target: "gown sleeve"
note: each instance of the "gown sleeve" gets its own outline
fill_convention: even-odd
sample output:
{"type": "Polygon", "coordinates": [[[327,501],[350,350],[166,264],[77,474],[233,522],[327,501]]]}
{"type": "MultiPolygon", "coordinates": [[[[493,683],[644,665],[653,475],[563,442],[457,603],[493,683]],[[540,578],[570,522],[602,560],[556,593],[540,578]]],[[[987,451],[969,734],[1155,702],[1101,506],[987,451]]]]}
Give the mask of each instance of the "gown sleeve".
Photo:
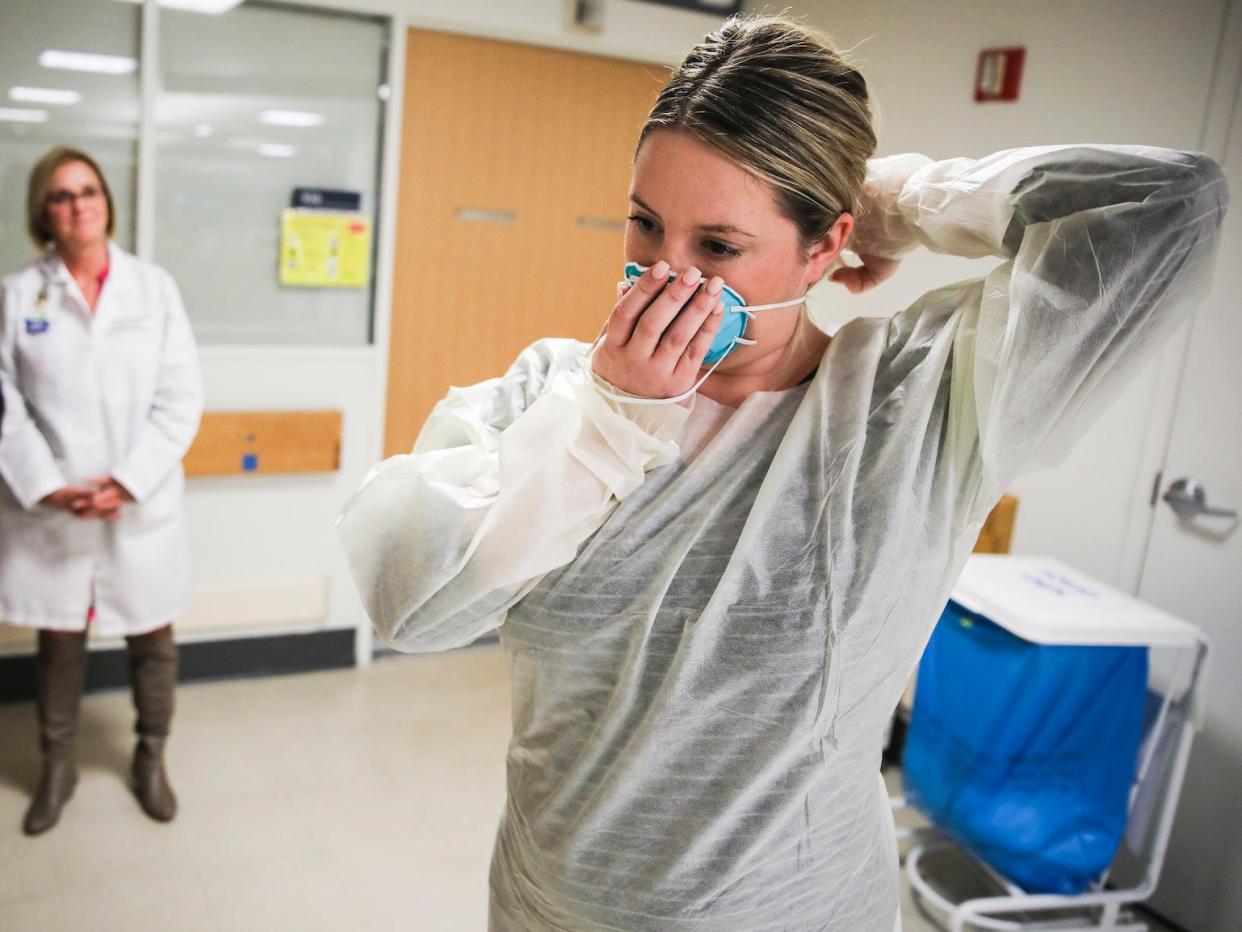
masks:
{"type": "Polygon", "coordinates": [[[68,484],[46,439],[28,410],[23,396],[16,358],[16,332],[18,311],[8,285],[0,283],[0,390],[4,399],[4,416],[3,433],[0,437],[0,476],[21,506],[26,509],[33,509],[42,498],[68,484]]]}
{"type": "Polygon", "coordinates": [[[132,446],[112,469],[112,477],[119,482],[140,502],[149,497],[180,464],[197,434],[203,407],[203,391],[196,347],[191,326],[178,290],[171,276],[161,273],[162,303],[166,310],[155,393],[148,415],[132,446]]]}
{"type": "Polygon", "coordinates": [[[891,156],[870,163],[855,252],[895,257],[920,244],[938,252],[968,257],[996,256],[1006,260],[982,280],[929,293],[892,321],[893,334],[927,334],[918,317],[951,301],[957,305],[941,337],[951,341],[952,368],[946,446],[961,464],[977,465],[973,506],[987,508],[1022,468],[1055,463],[1116,394],[1141,362],[1204,297],[1229,192],[1218,164],[1201,154],[1148,147],[1091,145],[1012,149],[977,160],[963,158],[937,162],[920,155],[891,156]]]}
{"type": "Polygon", "coordinates": [[[360,594],[378,633],[396,648],[411,652],[429,652],[463,645],[502,624],[506,612],[545,574],[572,561],[582,543],[602,525],[619,501],[639,486],[648,470],[672,462],[678,454],[676,441],[689,411],[678,405],[632,406],[606,399],[582,364],[584,346],[569,340],[544,340],[525,350],[505,375],[465,388],[453,388],[432,410],[410,454],[391,457],[373,468],[338,519],[338,532],[360,594]]]}

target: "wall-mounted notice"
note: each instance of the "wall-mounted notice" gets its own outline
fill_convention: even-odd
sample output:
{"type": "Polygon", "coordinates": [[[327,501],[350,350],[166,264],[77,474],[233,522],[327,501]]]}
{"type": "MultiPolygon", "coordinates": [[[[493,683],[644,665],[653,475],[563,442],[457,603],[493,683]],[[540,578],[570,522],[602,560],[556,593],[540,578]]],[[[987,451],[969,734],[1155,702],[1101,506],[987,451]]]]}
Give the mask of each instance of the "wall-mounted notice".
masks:
{"type": "Polygon", "coordinates": [[[281,215],[280,284],[288,286],[324,287],[364,287],[368,284],[371,252],[371,220],[365,213],[287,209],[281,215]]]}
{"type": "Polygon", "coordinates": [[[362,192],[337,189],[300,187],[295,187],[292,192],[290,207],[322,210],[353,211],[361,210],[362,192]]]}

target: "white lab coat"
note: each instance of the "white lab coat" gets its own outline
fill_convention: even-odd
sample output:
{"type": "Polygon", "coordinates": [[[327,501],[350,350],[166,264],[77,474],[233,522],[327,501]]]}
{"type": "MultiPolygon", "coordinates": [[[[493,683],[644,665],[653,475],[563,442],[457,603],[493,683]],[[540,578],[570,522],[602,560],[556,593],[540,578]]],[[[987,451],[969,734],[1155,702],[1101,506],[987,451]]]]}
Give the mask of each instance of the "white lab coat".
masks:
{"type": "Polygon", "coordinates": [[[5,392],[5,413],[0,440],[0,620],[15,625],[81,631],[93,598],[96,611],[94,629],[102,636],[136,635],[169,624],[185,607],[189,593],[189,561],[181,498],[185,480],[180,462],[196,433],[203,404],[195,342],[177,287],[167,272],[110,244],[110,271],[93,314],[65,265],[54,253],[3,279],[0,289],[0,391],[5,392]],[[48,493],[94,476],[112,476],[135,496],[116,522],[85,519],[37,503],[48,493]]]}

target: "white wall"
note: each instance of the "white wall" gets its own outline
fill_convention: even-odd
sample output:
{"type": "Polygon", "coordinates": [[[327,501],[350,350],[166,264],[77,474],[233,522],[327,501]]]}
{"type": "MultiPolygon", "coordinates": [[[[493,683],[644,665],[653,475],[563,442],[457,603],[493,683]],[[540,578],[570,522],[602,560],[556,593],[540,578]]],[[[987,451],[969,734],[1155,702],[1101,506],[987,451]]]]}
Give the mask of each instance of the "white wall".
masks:
{"type": "MultiPolygon", "coordinates": [[[[936,4],[913,0],[858,3],[847,0],[791,0],[780,5],[833,36],[840,47],[850,49],[879,103],[879,155],[914,150],[936,157],[977,156],[1012,146],[1069,142],[1140,143],[1194,149],[1199,145],[1225,0],[1041,0],[966,0],[936,4]],[[977,55],[985,47],[1024,45],[1028,53],[1019,102],[975,104],[972,92],[977,55]]],[[[1135,585],[1141,553],[1135,554],[1134,536],[1143,537],[1148,495],[1157,465],[1146,452],[1147,430],[1165,430],[1157,413],[1157,365],[1154,361],[1059,467],[1022,477],[1012,489],[1021,499],[1014,546],[1019,552],[1052,554],[1104,580],[1129,588],[1135,585]]],[[[914,253],[891,283],[857,299],[831,288],[821,290],[816,310],[821,319],[836,323],[861,315],[887,315],[908,305],[924,291],[960,278],[982,274],[994,264],[914,253]]]]}
{"type": "MultiPolygon", "coordinates": [[[[530,44],[573,49],[593,54],[670,64],[678,62],[686,50],[718,25],[723,18],[635,0],[606,0],[602,29],[597,33],[582,32],[568,27],[568,0],[309,0],[312,5],[338,9],[402,16],[409,26],[477,35],[530,44]]],[[[277,0],[283,2],[303,2],[299,0],[277,0]]]]}
{"type": "Polygon", "coordinates": [[[189,480],[186,499],[195,583],[195,603],[181,625],[186,634],[239,626],[262,631],[274,627],[350,627],[362,622],[362,614],[333,530],[339,508],[375,460],[383,414],[376,401],[383,391],[373,348],[329,350],[209,347],[201,350],[208,410],[299,409],[329,408],[343,410],[342,467],[336,474],[297,476],[244,476],[189,480]]]}
{"type": "MultiPolygon", "coordinates": [[[[190,481],[186,499],[191,538],[195,588],[191,609],[178,623],[182,638],[333,628],[358,628],[360,653],[367,653],[369,627],[333,531],[337,513],[382,451],[388,322],[379,320],[375,346],[359,348],[203,348],[202,359],[208,410],[336,408],[345,412],[341,471],[330,476],[250,476],[190,481]]],[[[562,0],[344,0],[314,3],[325,8],[391,16],[398,31],[412,25],[656,62],[672,62],[718,23],[719,19],[660,6],[612,0],[600,34],[581,34],[567,27],[562,0]]],[[[381,210],[389,223],[395,206],[393,184],[389,183],[381,210]]],[[[377,315],[387,315],[387,298],[377,297],[377,315]]],[[[390,183],[398,148],[389,146],[390,183]]],[[[399,92],[391,116],[400,118],[399,92]]],[[[400,134],[399,121],[392,122],[387,132],[400,134]]],[[[387,288],[382,267],[377,288],[387,288]]]]}
{"type": "MultiPolygon", "coordinates": [[[[881,154],[915,149],[936,157],[976,155],[1007,146],[1063,141],[1140,142],[1190,148],[1198,145],[1223,0],[1094,0],[1049,0],[1037,6],[1020,0],[964,0],[950,5],[904,0],[859,4],[842,0],[803,0],[790,6],[854,52],[880,104],[881,154]],[[1017,104],[976,105],[970,97],[976,57],[985,46],[1019,44],[1029,49],[1022,98],[1017,104]]],[[[331,529],[338,508],[378,456],[382,444],[386,327],[381,324],[379,344],[371,348],[335,350],[208,350],[203,354],[209,406],[216,408],[340,407],[346,413],[342,471],[333,477],[291,479],[275,477],[194,481],[188,497],[198,591],[189,630],[232,624],[255,626],[259,606],[272,606],[271,625],[367,627],[331,529]],[[327,581],[327,613],[318,623],[302,617],[315,602],[314,580],[327,581]]],[[[1023,478],[1013,490],[1023,498],[1015,544],[1020,551],[1053,553],[1106,580],[1125,583],[1127,528],[1141,511],[1149,476],[1139,465],[1156,387],[1149,374],[1120,399],[1062,467],[1023,478]]],[[[609,0],[603,32],[584,36],[566,27],[563,0],[340,0],[316,5],[395,16],[397,24],[441,29],[670,64],[718,23],[718,18],[624,0],[609,0]]],[[[983,271],[990,264],[918,254],[907,260],[897,279],[862,299],[827,293],[817,310],[828,321],[897,311],[930,287],[983,271]]]]}

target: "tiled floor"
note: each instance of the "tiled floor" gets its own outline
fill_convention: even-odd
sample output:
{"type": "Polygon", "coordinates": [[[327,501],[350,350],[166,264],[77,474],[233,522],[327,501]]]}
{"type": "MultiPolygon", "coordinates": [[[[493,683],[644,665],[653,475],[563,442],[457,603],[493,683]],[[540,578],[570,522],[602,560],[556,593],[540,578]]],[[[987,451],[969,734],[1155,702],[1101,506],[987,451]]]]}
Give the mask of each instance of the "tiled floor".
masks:
{"type": "MultiPolygon", "coordinates": [[[[156,825],[141,813],[123,781],[131,745],[132,712],[127,695],[119,692],[85,698],[79,744],[80,784],[58,827],[34,840],[21,835],[19,824],[39,768],[31,704],[0,705],[0,931],[5,932],[135,932],[371,930],[483,930],[486,926],[486,878],[492,840],[503,799],[503,757],[509,729],[506,669],[499,648],[492,644],[441,656],[385,659],[366,669],[181,687],[169,765],[183,808],[172,825],[156,825]]],[[[902,916],[906,932],[933,929],[910,905],[907,892],[902,916]]]]}

